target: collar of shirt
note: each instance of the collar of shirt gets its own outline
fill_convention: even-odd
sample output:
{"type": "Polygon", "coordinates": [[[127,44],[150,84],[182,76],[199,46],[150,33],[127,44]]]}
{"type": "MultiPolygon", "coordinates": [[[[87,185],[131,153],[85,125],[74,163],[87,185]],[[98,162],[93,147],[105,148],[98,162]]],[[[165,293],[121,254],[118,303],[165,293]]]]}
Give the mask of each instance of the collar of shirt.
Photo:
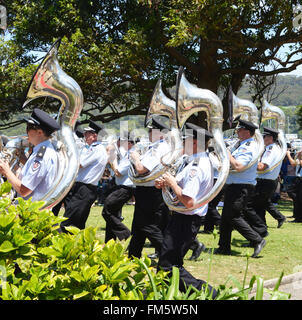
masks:
{"type": "Polygon", "coordinates": [[[240,142],[240,146],[250,141],[253,141],[253,137],[252,137],[250,138],[249,138],[240,142]]]}
{"type": "Polygon", "coordinates": [[[189,155],[188,162],[190,162],[197,158],[201,158],[207,156],[207,152],[199,152],[199,153],[191,155],[190,157],[189,155]]]}
{"type": "Polygon", "coordinates": [[[268,150],[270,150],[268,149],[272,146],[273,148],[274,144],[274,143],[271,144],[266,146],[265,149],[268,150]]]}
{"type": "Polygon", "coordinates": [[[94,142],[93,143],[89,145],[86,143],[85,146],[87,149],[90,149],[88,148],[96,146],[102,143],[98,141],[94,142]]]}

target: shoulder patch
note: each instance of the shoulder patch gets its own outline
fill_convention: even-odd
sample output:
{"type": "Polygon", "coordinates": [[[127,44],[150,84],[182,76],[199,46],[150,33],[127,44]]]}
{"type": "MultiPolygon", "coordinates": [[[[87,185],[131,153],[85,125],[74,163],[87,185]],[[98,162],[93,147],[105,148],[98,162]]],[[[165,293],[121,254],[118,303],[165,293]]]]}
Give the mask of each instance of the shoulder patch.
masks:
{"type": "Polygon", "coordinates": [[[33,162],[32,169],[33,171],[37,170],[40,166],[40,164],[41,166],[40,161],[36,160],[33,162]]]}
{"type": "Polygon", "coordinates": [[[246,144],[246,146],[249,146],[251,142],[249,140],[246,144]]]}
{"type": "Polygon", "coordinates": [[[193,168],[190,170],[189,176],[192,178],[196,176],[197,174],[197,169],[193,168]]]}
{"type": "Polygon", "coordinates": [[[198,166],[199,164],[200,158],[194,158],[194,160],[192,166],[198,166]]]}
{"type": "Polygon", "coordinates": [[[270,145],[269,150],[272,150],[273,148],[273,146],[271,146],[270,145]]]}

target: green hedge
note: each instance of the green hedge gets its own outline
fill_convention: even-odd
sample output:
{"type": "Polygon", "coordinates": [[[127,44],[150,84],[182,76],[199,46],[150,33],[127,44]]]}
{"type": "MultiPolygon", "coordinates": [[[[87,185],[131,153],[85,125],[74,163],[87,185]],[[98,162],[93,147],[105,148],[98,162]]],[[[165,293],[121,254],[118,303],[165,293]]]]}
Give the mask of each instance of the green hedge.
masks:
{"type": "MultiPolygon", "coordinates": [[[[121,242],[112,240],[105,244],[96,238],[96,228],[88,228],[81,230],[74,227],[68,227],[69,234],[61,233],[57,231],[59,225],[64,218],[54,216],[50,210],[40,210],[44,202],[34,202],[18,198],[18,204],[14,206],[8,196],[11,186],[7,183],[3,183],[0,188],[0,300],[55,300],[62,299],[66,300],[85,299],[94,300],[98,299],[127,300],[142,300],[146,299],[169,300],[211,299],[211,294],[207,289],[199,291],[191,287],[184,293],[179,292],[178,288],[179,278],[178,268],[174,268],[172,277],[168,278],[166,273],[156,271],[151,265],[151,260],[145,256],[140,259],[128,259],[126,252],[128,241],[121,242]]],[[[234,294],[231,288],[227,288],[223,285],[218,288],[219,294],[217,299],[248,299],[248,293],[256,280],[261,284],[260,278],[254,277],[248,289],[238,286],[240,291],[234,294]]],[[[275,289],[272,297],[282,299],[289,297],[280,293],[275,289]]],[[[262,298],[263,287],[257,291],[258,298],[262,298]]]]}

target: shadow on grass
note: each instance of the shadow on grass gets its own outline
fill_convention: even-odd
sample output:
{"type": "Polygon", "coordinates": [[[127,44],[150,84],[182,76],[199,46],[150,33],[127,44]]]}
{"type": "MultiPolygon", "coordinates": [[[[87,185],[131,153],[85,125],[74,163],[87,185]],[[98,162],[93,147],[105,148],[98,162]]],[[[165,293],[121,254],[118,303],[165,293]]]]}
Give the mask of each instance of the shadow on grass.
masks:
{"type": "Polygon", "coordinates": [[[252,246],[249,246],[250,242],[247,240],[233,238],[231,244],[236,247],[244,248],[248,248],[252,246]]]}

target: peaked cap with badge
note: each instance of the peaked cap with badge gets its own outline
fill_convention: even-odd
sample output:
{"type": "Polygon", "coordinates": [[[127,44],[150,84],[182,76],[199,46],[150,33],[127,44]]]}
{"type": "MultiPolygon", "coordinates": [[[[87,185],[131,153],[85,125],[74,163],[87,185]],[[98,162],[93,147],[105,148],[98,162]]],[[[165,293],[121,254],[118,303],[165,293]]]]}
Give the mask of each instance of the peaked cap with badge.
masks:
{"type": "Polygon", "coordinates": [[[251,122],[246,120],[242,120],[240,119],[238,120],[238,124],[236,128],[237,129],[242,128],[247,130],[254,131],[259,128],[258,127],[258,126],[251,122]]]}
{"type": "Polygon", "coordinates": [[[29,124],[31,124],[39,127],[43,130],[44,130],[50,134],[60,129],[60,127],[56,120],[49,115],[49,114],[42,110],[37,108],[35,108],[29,118],[23,119],[29,124]]]}
{"type": "Polygon", "coordinates": [[[95,122],[91,120],[89,122],[89,126],[85,128],[84,127],[84,132],[88,132],[90,131],[94,132],[98,134],[100,130],[101,131],[103,128],[104,130],[103,126],[99,125],[95,122]]]}
{"type": "Polygon", "coordinates": [[[270,135],[271,136],[275,139],[277,139],[279,132],[278,130],[271,128],[267,127],[263,127],[264,132],[261,134],[264,136],[270,135]]]}
{"type": "Polygon", "coordinates": [[[78,138],[82,138],[84,137],[84,133],[83,128],[80,127],[81,123],[79,120],[77,120],[75,126],[75,130],[74,128],[75,134],[76,134],[78,138]]]}

